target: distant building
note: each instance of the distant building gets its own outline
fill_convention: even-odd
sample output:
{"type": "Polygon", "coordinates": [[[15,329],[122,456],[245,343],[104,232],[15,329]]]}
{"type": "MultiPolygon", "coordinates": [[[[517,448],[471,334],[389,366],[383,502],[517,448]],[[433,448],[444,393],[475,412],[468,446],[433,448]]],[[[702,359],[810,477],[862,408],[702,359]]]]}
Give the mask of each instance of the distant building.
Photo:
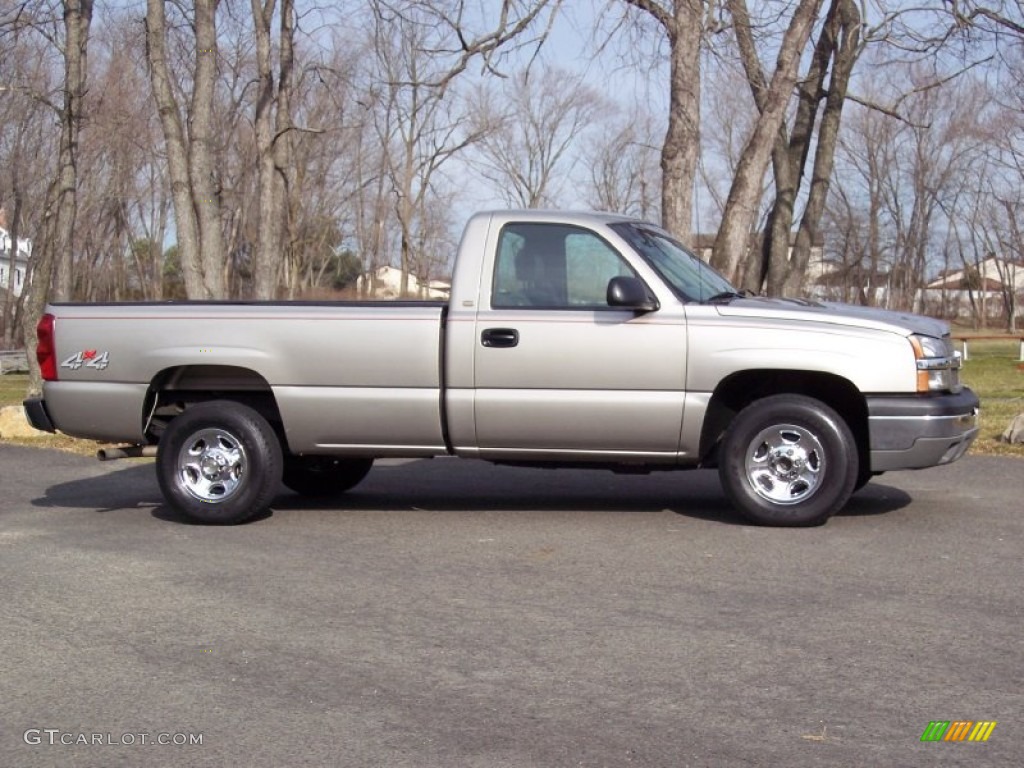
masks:
{"type": "MultiPolygon", "coordinates": [[[[385,266],[379,268],[373,273],[365,273],[357,278],[356,287],[359,295],[374,299],[382,299],[401,298],[402,271],[396,267],[385,266]]],[[[443,300],[450,298],[451,282],[440,280],[427,280],[409,273],[407,287],[407,297],[414,298],[443,300]]]]}
{"type": "Polygon", "coordinates": [[[14,278],[12,287],[14,296],[20,296],[26,286],[26,280],[28,273],[28,263],[31,256],[32,246],[31,241],[19,238],[17,244],[17,248],[12,248],[12,239],[7,229],[6,213],[0,207],[0,290],[7,290],[9,278],[12,273],[14,278]]]}
{"type": "Polygon", "coordinates": [[[969,290],[1000,291],[1004,285],[1013,285],[1015,290],[1024,290],[1024,263],[992,256],[976,265],[970,265],[965,269],[946,270],[926,285],[926,290],[969,290]]]}
{"type": "Polygon", "coordinates": [[[993,316],[1004,313],[1004,288],[1012,286],[1015,294],[1020,298],[1024,292],[1024,262],[990,256],[976,265],[970,265],[965,268],[945,270],[924,286],[922,299],[932,311],[947,316],[958,316],[971,312],[972,297],[976,307],[982,307],[984,315],[993,316]]]}

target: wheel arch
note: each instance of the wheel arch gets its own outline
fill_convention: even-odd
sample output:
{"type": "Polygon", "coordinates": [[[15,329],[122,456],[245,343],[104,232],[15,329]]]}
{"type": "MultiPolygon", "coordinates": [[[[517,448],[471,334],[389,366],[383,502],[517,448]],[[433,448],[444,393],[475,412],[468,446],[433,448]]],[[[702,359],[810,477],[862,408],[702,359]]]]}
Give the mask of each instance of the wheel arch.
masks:
{"type": "Polygon", "coordinates": [[[164,368],[152,378],[147,393],[143,417],[145,435],[150,441],[157,442],[168,423],[195,404],[218,400],[227,400],[244,404],[255,410],[269,422],[277,434],[283,449],[288,450],[280,411],[271,385],[259,372],[241,366],[188,364],[164,368]]]}
{"type": "Polygon", "coordinates": [[[718,449],[726,429],[739,412],[750,403],[768,396],[784,394],[803,395],[821,401],[837,412],[848,425],[857,443],[858,456],[863,467],[869,458],[868,418],[866,401],[863,395],[851,381],[838,375],[814,371],[778,369],[760,369],[735,372],[721,381],[714,391],[708,406],[701,432],[700,451],[702,466],[716,467],[718,449]]]}

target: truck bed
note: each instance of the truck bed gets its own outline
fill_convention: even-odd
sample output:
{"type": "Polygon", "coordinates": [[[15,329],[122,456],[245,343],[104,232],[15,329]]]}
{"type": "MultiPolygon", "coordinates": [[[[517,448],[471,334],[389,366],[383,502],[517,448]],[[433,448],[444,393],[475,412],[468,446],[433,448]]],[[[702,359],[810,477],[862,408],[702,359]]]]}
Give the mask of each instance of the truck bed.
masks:
{"type": "Polygon", "coordinates": [[[444,302],[405,301],[401,302],[166,302],[57,305],[58,381],[47,384],[47,404],[54,419],[65,431],[99,439],[124,440],[128,434],[143,439],[144,400],[152,382],[169,383],[175,390],[238,388],[232,369],[255,371],[242,384],[243,388],[270,387],[278,401],[291,451],[357,452],[380,442],[381,434],[390,434],[395,444],[431,452],[442,450],[440,357],[442,322],[447,306],[444,302]],[[102,360],[107,364],[99,369],[94,361],[102,360]]]}

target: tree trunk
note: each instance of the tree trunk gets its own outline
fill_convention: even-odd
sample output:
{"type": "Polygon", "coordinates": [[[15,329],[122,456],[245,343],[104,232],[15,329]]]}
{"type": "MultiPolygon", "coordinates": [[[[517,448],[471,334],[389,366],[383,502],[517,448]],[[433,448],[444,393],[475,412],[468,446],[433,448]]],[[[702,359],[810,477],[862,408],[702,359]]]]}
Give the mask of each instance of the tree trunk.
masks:
{"type": "Polygon", "coordinates": [[[271,29],[276,0],[251,0],[255,28],[259,87],[255,111],[255,126],[259,183],[259,229],[254,261],[254,295],[260,299],[273,299],[276,295],[284,250],[284,235],[287,229],[290,192],[294,175],[291,159],[291,99],[293,84],[294,46],[294,0],[282,0],[280,15],[279,62],[276,91],[272,55],[271,29]]]}
{"type": "Polygon", "coordinates": [[[1017,277],[1020,272],[1024,272],[1024,268],[1019,263],[1019,257],[1023,250],[1024,240],[1018,220],[1017,207],[1008,200],[999,200],[1006,214],[1009,243],[1000,238],[1000,249],[1002,253],[1002,264],[997,257],[995,264],[999,272],[1004,304],[1007,315],[1007,332],[1011,334],[1017,334],[1016,316],[1017,312],[1017,277]],[[1012,258],[1015,252],[1018,258],[1012,258]]]}
{"type": "MultiPolygon", "coordinates": [[[[824,84],[829,68],[829,63],[835,52],[837,25],[837,5],[845,0],[833,0],[818,39],[809,69],[798,89],[799,100],[791,134],[788,138],[784,123],[777,136],[772,153],[775,190],[775,200],[770,210],[761,254],[760,269],[748,269],[748,276],[754,277],[745,287],[759,292],[766,285],[769,296],[783,294],[783,282],[790,269],[791,247],[791,232],[795,215],[796,200],[803,181],[819,105],[825,93],[824,84]]],[[[736,26],[737,39],[750,38],[744,46],[750,50],[744,54],[744,63],[753,55],[753,43],[747,22],[736,26]]],[[[761,74],[761,93],[766,88],[761,74]]],[[[759,92],[755,87],[755,99],[759,92]]]]}
{"type": "Polygon", "coordinates": [[[164,0],[147,0],[146,32],[151,79],[167,150],[179,251],[186,293],[189,299],[218,299],[226,297],[225,269],[227,261],[223,248],[220,195],[213,124],[213,108],[217,69],[216,10],[220,0],[196,0],[194,21],[196,62],[192,80],[192,94],[187,113],[187,130],[181,118],[181,109],[175,96],[167,54],[167,25],[164,0]]]}
{"type": "Polygon", "coordinates": [[[686,244],[692,244],[692,225],[694,210],[694,186],[700,150],[700,114],[701,82],[700,51],[703,34],[703,3],[699,0],[678,0],[675,4],[673,23],[668,32],[670,51],[670,98],[667,130],[661,153],[662,185],[662,222],[664,227],[686,244]]]}
{"type": "MultiPolygon", "coordinates": [[[[773,259],[780,257],[786,259],[789,254],[789,234],[792,224],[796,199],[803,171],[808,143],[799,139],[812,131],[815,111],[820,98],[821,82],[831,48],[824,43],[828,26],[827,21],[816,47],[810,70],[798,92],[800,97],[792,138],[788,136],[785,121],[781,124],[773,145],[772,160],[775,199],[769,213],[758,265],[756,252],[749,252],[747,266],[744,270],[744,287],[758,293],[768,277],[773,259]]],[[[734,28],[741,60],[758,111],[763,113],[766,105],[767,84],[754,41],[752,26],[744,4],[734,6],[734,28]]]]}
{"type": "Polygon", "coordinates": [[[700,116],[701,78],[700,51],[703,38],[705,3],[701,0],[674,0],[671,9],[653,0],[622,0],[650,17],[664,30],[668,41],[670,73],[668,127],[661,151],[662,189],[662,225],[686,244],[692,245],[692,232],[694,189],[700,149],[700,116]]]}
{"type": "MultiPolygon", "coordinates": [[[[3,314],[0,318],[0,329],[2,329],[2,340],[0,344],[6,350],[14,346],[14,337],[16,332],[15,313],[16,306],[15,293],[17,282],[18,243],[20,236],[20,223],[23,204],[17,163],[12,173],[13,207],[10,220],[7,227],[10,240],[8,255],[7,283],[4,287],[4,299],[3,314]]],[[[26,269],[21,288],[22,293],[27,292],[31,273],[30,265],[26,262],[26,269]]]]}
{"type": "MultiPolygon", "coordinates": [[[[43,224],[43,240],[38,248],[32,281],[25,304],[25,321],[23,330],[26,349],[31,350],[36,346],[35,329],[53,288],[53,300],[70,300],[72,285],[72,253],[74,226],[77,213],[78,144],[87,75],[87,53],[93,6],[93,0],[67,0],[64,4],[64,54],[65,76],[63,108],[60,113],[61,129],[57,175],[49,190],[43,224]]],[[[41,375],[34,355],[29,354],[30,377],[28,391],[35,394],[41,391],[41,375]]]]}
{"type": "MultiPolygon", "coordinates": [[[[741,265],[747,257],[750,233],[757,215],[762,183],[775,140],[785,115],[786,106],[796,83],[799,60],[823,0],[801,0],[782,40],[774,74],[764,93],[763,106],[751,136],[743,150],[726,204],[721,225],[713,249],[712,264],[730,278],[739,274],[741,265]]],[[[735,19],[748,16],[744,0],[730,0],[728,5],[735,19]]]]}
{"type": "Polygon", "coordinates": [[[280,219],[281,205],[280,182],[276,174],[274,151],[274,108],[276,100],[272,54],[271,30],[276,0],[252,0],[257,60],[258,85],[254,120],[259,192],[259,218],[257,242],[255,246],[253,274],[253,288],[254,298],[267,300],[274,297],[276,285],[276,257],[280,252],[281,232],[280,219]]]}
{"type": "Polygon", "coordinates": [[[67,0],[64,5],[65,49],[65,70],[66,76],[56,204],[57,209],[54,262],[56,269],[56,278],[53,288],[53,299],[59,301],[69,301],[72,297],[73,286],[72,263],[73,257],[72,250],[74,226],[77,213],[77,198],[79,139],[87,73],[87,45],[93,7],[92,0],[67,0]]]}
{"type": "Polygon", "coordinates": [[[204,291],[208,299],[226,299],[224,267],[227,261],[223,248],[219,176],[217,172],[213,108],[217,69],[217,46],[216,11],[220,0],[195,0],[196,65],[190,114],[189,154],[191,183],[199,233],[200,253],[204,291]]]}
{"type": "Polygon", "coordinates": [[[860,45],[861,16],[856,3],[851,0],[835,0],[838,7],[839,27],[832,43],[834,50],[832,72],[819,130],[809,193],[792,253],[783,272],[781,295],[795,295],[800,291],[814,242],[818,237],[827,202],[842,114],[854,65],[862,49],[860,45]]]}
{"type": "MultiPolygon", "coordinates": [[[[274,153],[276,176],[279,186],[279,212],[280,230],[277,241],[277,252],[274,256],[276,275],[282,272],[276,267],[283,263],[283,257],[294,236],[294,222],[292,198],[298,192],[297,173],[293,150],[295,137],[292,113],[292,99],[295,82],[294,68],[295,64],[294,38],[295,34],[295,13],[294,0],[282,0],[280,21],[278,97],[275,118],[275,134],[274,153]]],[[[295,208],[301,207],[297,201],[295,208]]]]}
{"type": "Polygon", "coordinates": [[[207,298],[202,278],[198,224],[192,196],[187,139],[172,84],[167,56],[167,29],[164,0],[147,0],[146,36],[151,82],[160,120],[167,153],[179,259],[186,296],[194,300],[207,298]]]}

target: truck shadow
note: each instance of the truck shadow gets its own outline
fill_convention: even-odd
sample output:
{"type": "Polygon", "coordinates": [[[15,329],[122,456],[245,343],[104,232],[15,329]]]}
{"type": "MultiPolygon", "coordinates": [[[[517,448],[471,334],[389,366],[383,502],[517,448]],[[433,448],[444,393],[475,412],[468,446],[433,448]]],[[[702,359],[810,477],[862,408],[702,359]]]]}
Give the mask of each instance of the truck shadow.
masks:
{"type": "Polygon", "coordinates": [[[44,496],[33,499],[31,503],[34,507],[51,508],[75,508],[90,509],[102,513],[135,508],[152,508],[164,503],[156,479],[153,463],[149,461],[135,461],[121,465],[124,467],[98,476],[86,477],[55,484],[46,488],[44,496]]]}
{"type": "MultiPolygon", "coordinates": [[[[357,488],[336,498],[320,499],[302,497],[283,487],[270,512],[249,521],[253,524],[282,513],[325,510],[420,513],[439,512],[581,512],[661,513],[669,511],[681,516],[730,525],[747,524],[728,504],[714,471],[659,472],[641,476],[616,474],[598,470],[545,470],[494,466],[483,462],[439,459],[430,461],[381,462],[357,488]]],[[[156,519],[181,524],[194,524],[163,503],[152,462],[139,462],[92,477],[73,480],[48,487],[43,497],[32,500],[33,506],[89,509],[101,512],[147,508],[156,519]]],[[[841,516],[881,515],[912,504],[912,497],[902,490],[875,481],[853,496],[841,516]]]]}

